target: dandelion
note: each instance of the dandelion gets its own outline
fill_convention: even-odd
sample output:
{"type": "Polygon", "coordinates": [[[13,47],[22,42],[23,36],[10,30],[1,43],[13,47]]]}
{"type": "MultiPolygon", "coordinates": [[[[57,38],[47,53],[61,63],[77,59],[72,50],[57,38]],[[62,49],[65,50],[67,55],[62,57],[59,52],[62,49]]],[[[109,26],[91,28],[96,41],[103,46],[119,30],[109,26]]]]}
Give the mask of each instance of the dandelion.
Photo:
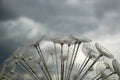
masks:
{"type": "Polygon", "coordinates": [[[91,41],[92,40],[83,37],[75,36],[71,34],[67,34],[69,35],[57,35],[47,36],[43,36],[35,40],[33,40],[27,44],[20,47],[14,52],[12,54],[8,59],[4,61],[4,64],[0,74],[0,80],[85,80],[87,79],[92,80],[96,80],[100,79],[107,80],[111,75],[116,74],[120,77],[120,72],[119,63],[115,60],[112,61],[113,68],[112,68],[110,64],[104,61],[102,65],[105,67],[104,69],[100,70],[100,73],[96,73],[95,71],[97,68],[97,64],[95,63],[101,62],[102,63],[104,57],[111,59],[113,59],[114,58],[110,51],[109,51],[105,48],[99,44],[91,41]],[[81,63],[80,59],[84,59],[82,63],[81,63]],[[107,70],[111,71],[108,73],[106,73],[107,70]],[[91,73],[95,73],[92,76],[91,75],[90,77],[91,73]],[[81,57],[86,56],[85,57],[85,59],[81,57]],[[82,55],[83,52],[83,56],[82,55]]]}

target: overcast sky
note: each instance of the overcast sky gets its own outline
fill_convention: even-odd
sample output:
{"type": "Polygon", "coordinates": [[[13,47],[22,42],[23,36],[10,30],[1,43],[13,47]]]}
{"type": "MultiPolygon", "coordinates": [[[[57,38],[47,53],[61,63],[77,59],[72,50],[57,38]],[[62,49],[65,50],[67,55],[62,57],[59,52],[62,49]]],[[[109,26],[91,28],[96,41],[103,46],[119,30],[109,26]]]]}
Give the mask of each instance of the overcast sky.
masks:
{"type": "Polygon", "coordinates": [[[120,0],[0,0],[0,64],[6,58],[10,55],[10,53],[27,40],[28,40],[37,36],[47,34],[47,35],[51,34],[70,33],[86,37],[96,41],[100,43],[106,47],[111,50],[115,57],[120,60],[119,55],[120,57],[120,0]]]}

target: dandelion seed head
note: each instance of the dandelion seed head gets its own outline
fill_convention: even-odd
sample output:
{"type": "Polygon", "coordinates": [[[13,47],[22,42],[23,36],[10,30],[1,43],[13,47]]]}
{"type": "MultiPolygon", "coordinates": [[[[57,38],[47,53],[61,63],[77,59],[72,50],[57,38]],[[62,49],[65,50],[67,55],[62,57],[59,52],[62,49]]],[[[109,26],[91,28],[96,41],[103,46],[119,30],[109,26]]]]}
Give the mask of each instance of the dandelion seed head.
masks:
{"type": "MultiPolygon", "coordinates": [[[[19,48],[14,52],[12,54],[4,63],[4,65],[0,74],[0,79],[5,80],[6,80],[11,77],[12,79],[10,80],[61,80],[87,80],[85,79],[89,78],[88,80],[92,79],[92,76],[90,75],[95,75],[97,74],[97,70],[98,68],[100,72],[103,72],[100,76],[102,79],[107,80],[107,74],[105,71],[101,71],[104,69],[99,69],[106,67],[106,69],[112,69],[112,67],[113,65],[114,70],[120,78],[120,66],[116,60],[111,61],[113,62],[111,67],[110,63],[103,62],[103,58],[101,58],[101,54],[109,58],[111,58],[114,56],[102,46],[99,44],[86,38],[72,35],[73,34],[65,35],[55,35],[57,34],[50,36],[45,36],[32,40],[27,44],[24,45],[19,48]],[[85,58],[85,60],[83,60],[83,63],[82,63],[82,59],[83,59],[85,58]],[[80,64],[78,65],[76,67],[76,64],[80,64]],[[102,63],[99,65],[97,64],[102,63]],[[9,77],[7,76],[8,74],[9,76],[9,77]],[[83,79],[80,78],[84,77],[83,78],[83,79]],[[83,56],[82,54],[83,51],[83,56]],[[102,62],[97,62],[100,61],[102,62]],[[87,74],[86,72],[87,70],[87,74]]],[[[114,71],[112,70],[108,70],[112,72],[114,71]]]]}

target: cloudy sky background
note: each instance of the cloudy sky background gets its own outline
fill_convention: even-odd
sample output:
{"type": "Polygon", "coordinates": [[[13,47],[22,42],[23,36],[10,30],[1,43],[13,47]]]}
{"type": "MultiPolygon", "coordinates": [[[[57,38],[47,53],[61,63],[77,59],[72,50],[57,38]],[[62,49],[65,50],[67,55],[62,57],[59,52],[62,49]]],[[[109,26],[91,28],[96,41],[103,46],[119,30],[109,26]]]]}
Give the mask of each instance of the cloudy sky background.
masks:
{"type": "Polygon", "coordinates": [[[118,60],[120,60],[119,55],[120,57],[120,0],[0,0],[0,64],[1,64],[3,60],[7,58],[16,48],[27,40],[29,40],[37,36],[46,34],[48,34],[46,35],[58,33],[57,34],[63,33],[67,34],[69,33],[86,37],[96,41],[100,43],[111,50],[111,51],[118,60]]]}

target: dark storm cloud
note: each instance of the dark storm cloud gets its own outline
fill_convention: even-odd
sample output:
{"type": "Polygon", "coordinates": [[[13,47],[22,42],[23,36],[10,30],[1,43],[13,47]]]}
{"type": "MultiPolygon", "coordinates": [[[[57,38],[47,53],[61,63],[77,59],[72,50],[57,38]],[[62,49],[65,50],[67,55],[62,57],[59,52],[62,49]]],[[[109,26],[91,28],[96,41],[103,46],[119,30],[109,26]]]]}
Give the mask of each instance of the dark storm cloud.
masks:
{"type": "Polygon", "coordinates": [[[28,17],[37,21],[43,22],[42,23],[47,25],[46,27],[50,30],[48,31],[63,32],[70,32],[77,33],[78,31],[82,33],[88,29],[92,29],[96,27],[97,25],[97,21],[96,17],[95,17],[93,12],[93,8],[92,4],[87,4],[86,2],[78,0],[78,4],[77,2],[73,4],[71,2],[69,5],[69,0],[49,0],[51,1],[45,0],[35,0],[37,1],[29,0],[30,1],[26,0],[5,0],[4,3],[11,9],[12,9],[18,14],[22,16],[28,17]],[[83,28],[85,30],[82,30],[83,28]],[[13,3],[14,1],[14,5],[13,3]],[[69,31],[68,29],[69,27],[69,31]],[[82,29],[80,29],[81,27],[82,29]],[[92,28],[89,28],[90,27],[92,28]]]}
{"type": "MultiPolygon", "coordinates": [[[[4,0],[4,5],[5,5],[11,9],[9,10],[14,10],[18,15],[28,17],[32,19],[42,23],[46,25],[45,27],[51,32],[65,32],[80,33],[84,33],[88,31],[92,30],[99,27],[99,25],[103,20],[105,21],[108,13],[112,13],[114,12],[119,14],[120,13],[119,8],[120,1],[118,0],[105,0],[107,1],[101,0],[90,0],[92,1],[86,0],[51,0],[35,0],[37,1],[29,0],[4,0]],[[69,27],[69,31],[68,29],[69,27]]],[[[120,19],[116,20],[119,21],[120,19]]],[[[119,28],[115,29],[118,30],[118,29],[119,28]]],[[[109,22],[108,19],[107,21],[109,22]]],[[[114,26],[109,26],[112,27],[114,26]]]]}
{"type": "Polygon", "coordinates": [[[37,1],[29,0],[4,0],[4,5],[10,9],[11,10],[15,10],[13,11],[19,15],[28,17],[41,22],[47,25],[47,27],[50,31],[63,32],[70,32],[77,33],[78,31],[82,33],[90,29],[92,29],[96,27],[97,25],[97,20],[94,13],[94,9],[93,4],[86,3],[85,1],[74,0],[76,1],[76,3],[73,1],[75,3],[68,3],[73,0],[50,0],[51,1],[45,0],[35,0],[37,1]],[[69,30],[67,29],[68,27],[69,29],[69,30]],[[80,29],[81,28],[83,29],[80,29]]]}
{"type": "Polygon", "coordinates": [[[33,38],[31,37],[36,37],[34,36],[38,33],[38,29],[39,29],[43,30],[40,32],[41,34],[45,33],[45,29],[41,23],[35,22],[34,20],[24,17],[19,18],[14,20],[1,21],[0,24],[1,28],[1,32],[0,33],[1,33],[0,37],[1,35],[0,40],[3,41],[8,39],[11,40],[18,42],[16,41],[20,41],[24,39],[24,40],[29,39],[33,38]]]}
{"type": "Polygon", "coordinates": [[[42,24],[40,23],[35,22],[35,21],[25,17],[23,17],[13,20],[11,20],[1,21],[0,24],[1,27],[0,28],[1,32],[0,30],[0,56],[1,54],[0,59],[0,64],[2,63],[4,59],[8,57],[16,48],[24,44],[28,41],[29,43],[30,39],[31,39],[36,36],[38,36],[44,34],[45,34],[45,30],[42,24]],[[39,34],[38,29],[41,29],[42,30],[39,34]]]}
{"type": "MultiPolygon", "coordinates": [[[[118,0],[1,0],[0,5],[0,48],[2,53],[6,55],[8,53],[4,50],[7,50],[9,54],[15,47],[19,45],[26,40],[32,36],[34,36],[40,34],[59,33],[70,33],[87,35],[88,37],[91,36],[92,36],[93,39],[97,39],[98,38],[97,34],[98,35],[100,40],[103,40],[103,36],[102,38],[101,35],[107,35],[107,39],[111,39],[110,36],[108,37],[109,34],[110,35],[114,34],[115,37],[116,39],[119,35],[120,26],[119,28],[120,22],[120,11],[119,9],[120,5],[120,1],[118,0]],[[117,33],[117,36],[115,36],[116,35],[117,33]]],[[[2,59],[1,55],[0,58],[2,59]]]]}
{"type": "Polygon", "coordinates": [[[17,17],[15,16],[17,16],[15,12],[14,12],[4,5],[3,1],[5,0],[0,0],[0,22],[2,20],[13,19],[17,17]]]}
{"type": "Polygon", "coordinates": [[[30,0],[4,0],[4,5],[10,9],[11,10],[12,10],[19,15],[22,16],[28,17],[37,21],[39,21],[47,25],[46,27],[50,30],[53,31],[57,30],[62,32],[67,31],[67,28],[70,28],[74,32],[78,32],[78,30],[85,32],[90,29],[92,29],[96,27],[98,27],[99,21],[100,23],[102,19],[104,19],[106,13],[110,13],[114,11],[115,12],[119,13],[120,12],[119,9],[120,5],[119,7],[120,1],[118,0],[89,0],[69,0],[34,0],[36,1],[30,0]],[[82,29],[79,28],[83,27],[82,28],[82,29]],[[86,30],[81,30],[84,29],[86,30]],[[79,25],[81,26],[78,26],[79,25]],[[93,28],[90,28],[91,27],[93,28]]]}
{"type": "Polygon", "coordinates": [[[94,4],[95,7],[96,17],[101,18],[103,18],[105,13],[117,12],[120,13],[120,8],[119,10],[120,6],[120,0],[97,0],[96,4],[94,4]]]}

